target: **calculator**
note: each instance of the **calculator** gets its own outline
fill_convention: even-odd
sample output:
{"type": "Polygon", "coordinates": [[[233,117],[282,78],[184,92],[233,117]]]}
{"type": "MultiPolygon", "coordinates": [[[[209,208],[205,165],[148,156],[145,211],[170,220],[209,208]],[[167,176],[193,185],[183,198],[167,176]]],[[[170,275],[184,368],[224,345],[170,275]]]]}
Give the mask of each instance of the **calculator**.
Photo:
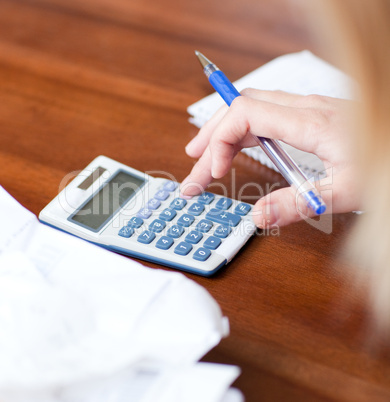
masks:
{"type": "Polygon", "coordinates": [[[208,192],[205,192],[188,200],[180,197],[179,184],[169,178],[158,178],[136,170],[104,156],[99,156],[77,175],[39,214],[40,221],[91,242],[116,252],[177,269],[205,276],[210,276],[226,265],[234,257],[256,230],[251,214],[252,205],[208,192]]]}

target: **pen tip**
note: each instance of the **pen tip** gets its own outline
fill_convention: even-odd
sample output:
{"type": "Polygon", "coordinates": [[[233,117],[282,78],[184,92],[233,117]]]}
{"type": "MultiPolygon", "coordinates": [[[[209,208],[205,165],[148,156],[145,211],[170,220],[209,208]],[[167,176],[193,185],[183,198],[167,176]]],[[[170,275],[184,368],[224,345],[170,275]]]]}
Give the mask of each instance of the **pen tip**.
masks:
{"type": "Polygon", "coordinates": [[[208,65],[213,63],[208,59],[200,52],[197,50],[195,50],[195,53],[199,60],[203,68],[204,68],[208,65]]]}

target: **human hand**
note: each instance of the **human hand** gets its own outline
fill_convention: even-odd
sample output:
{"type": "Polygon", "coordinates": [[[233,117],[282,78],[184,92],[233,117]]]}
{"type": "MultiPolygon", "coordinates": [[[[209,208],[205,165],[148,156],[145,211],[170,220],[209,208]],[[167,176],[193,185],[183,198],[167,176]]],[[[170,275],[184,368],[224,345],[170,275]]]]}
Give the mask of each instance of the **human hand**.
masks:
{"type": "MultiPolygon", "coordinates": [[[[326,169],[332,168],[331,175],[315,184],[319,190],[326,188],[332,190],[323,192],[323,198],[328,207],[327,211],[335,213],[346,212],[359,209],[359,188],[354,166],[349,148],[352,130],[351,113],[353,102],[344,100],[314,95],[306,96],[296,95],[278,91],[266,91],[246,89],[232,103],[230,107],[223,107],[204,125],[197,135],[186,147],[186,151],[189,156],[199,159],[189,175],[182,183],[181,192],[183,196],[193,196],[199,194],[212,180],[221,178],[229,171],[234,157],[244,147],[258,146],[252,135],[280,140],[304,151],[316,154],[324,163],[326,169]]],[[[253,217],[257,226],[262,228],[274,225],[283,226],[314,215],[304,202],[303,197],[297,197],[295,188],[288,187],[273,192],[260,199],[254,206],[253,217]]]]}

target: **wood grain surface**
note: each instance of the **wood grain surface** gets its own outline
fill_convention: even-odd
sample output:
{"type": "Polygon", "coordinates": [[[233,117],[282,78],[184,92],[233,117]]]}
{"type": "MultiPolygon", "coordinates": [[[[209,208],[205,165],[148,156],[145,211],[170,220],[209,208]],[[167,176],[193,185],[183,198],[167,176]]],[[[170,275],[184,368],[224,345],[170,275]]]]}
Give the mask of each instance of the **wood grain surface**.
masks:
{"type": "MultiPolygon", "coordinates": [[[[159,0],[0,0],[0,184],[27,208],[37,214],[58,192],[61,181],[68,174],[84,167],[96,156],[103,154],[144,172],[168,172],[181,182],[195,163],[184,153],[184,147],[197,131],[188,121],[187,106],[210,93],[211,89],[194,55],[194,49],[200,50],[217,63],[233,81],[281,54],[307,49],[320,53],[304,26],[293,1],[281,0],[159,0]]],[[[230,321],[231,334],[206,356],[203,360],[239,365],[243,372],[234,385],[243,391],[247,401],[390,401],[390,363],[388,349],[372,334],[371,319],[362,294],[353,285],[350,268],[339,259],[355,217],[349,213],[330,219],[331,233],[327,234],[303,222],[281,229],[276,233],[259,232],[221,273],[208,279],[186,274],[207,289],[215,298],[230,321]]],[[[243,155],[239,155],[230,174],[219,182],[227,188],[229,196],[236,198],[244,185],[251,183],[242,194],[244,201],[252,202],[271,185],[286,186],[281,176],[243,155]]],[[[212,186],[211,191],[220,192],[220,188],[212,186]]]]}

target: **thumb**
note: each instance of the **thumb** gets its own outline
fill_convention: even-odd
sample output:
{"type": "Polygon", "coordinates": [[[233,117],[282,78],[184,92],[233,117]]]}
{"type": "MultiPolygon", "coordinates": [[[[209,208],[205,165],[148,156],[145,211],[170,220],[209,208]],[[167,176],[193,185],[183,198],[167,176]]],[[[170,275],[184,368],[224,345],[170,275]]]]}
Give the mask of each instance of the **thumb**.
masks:
{"type": "MultiPolygon", "coordinates": [[[[307,202],[301,193],[300,195],[294,187],[287,187],[272,192],[259,200],[255,205],[253,209],[253,218],[256,225],[260,228],[268,228],[272,226],[285,226],[298,221],[316,216],[316,214],[312,209],[308,207],[307,202]]],[[[326,196],[323,202],[327,203],[326,196]]],[[[332,211],[326,210],[327,214],[332,211]]]]}

